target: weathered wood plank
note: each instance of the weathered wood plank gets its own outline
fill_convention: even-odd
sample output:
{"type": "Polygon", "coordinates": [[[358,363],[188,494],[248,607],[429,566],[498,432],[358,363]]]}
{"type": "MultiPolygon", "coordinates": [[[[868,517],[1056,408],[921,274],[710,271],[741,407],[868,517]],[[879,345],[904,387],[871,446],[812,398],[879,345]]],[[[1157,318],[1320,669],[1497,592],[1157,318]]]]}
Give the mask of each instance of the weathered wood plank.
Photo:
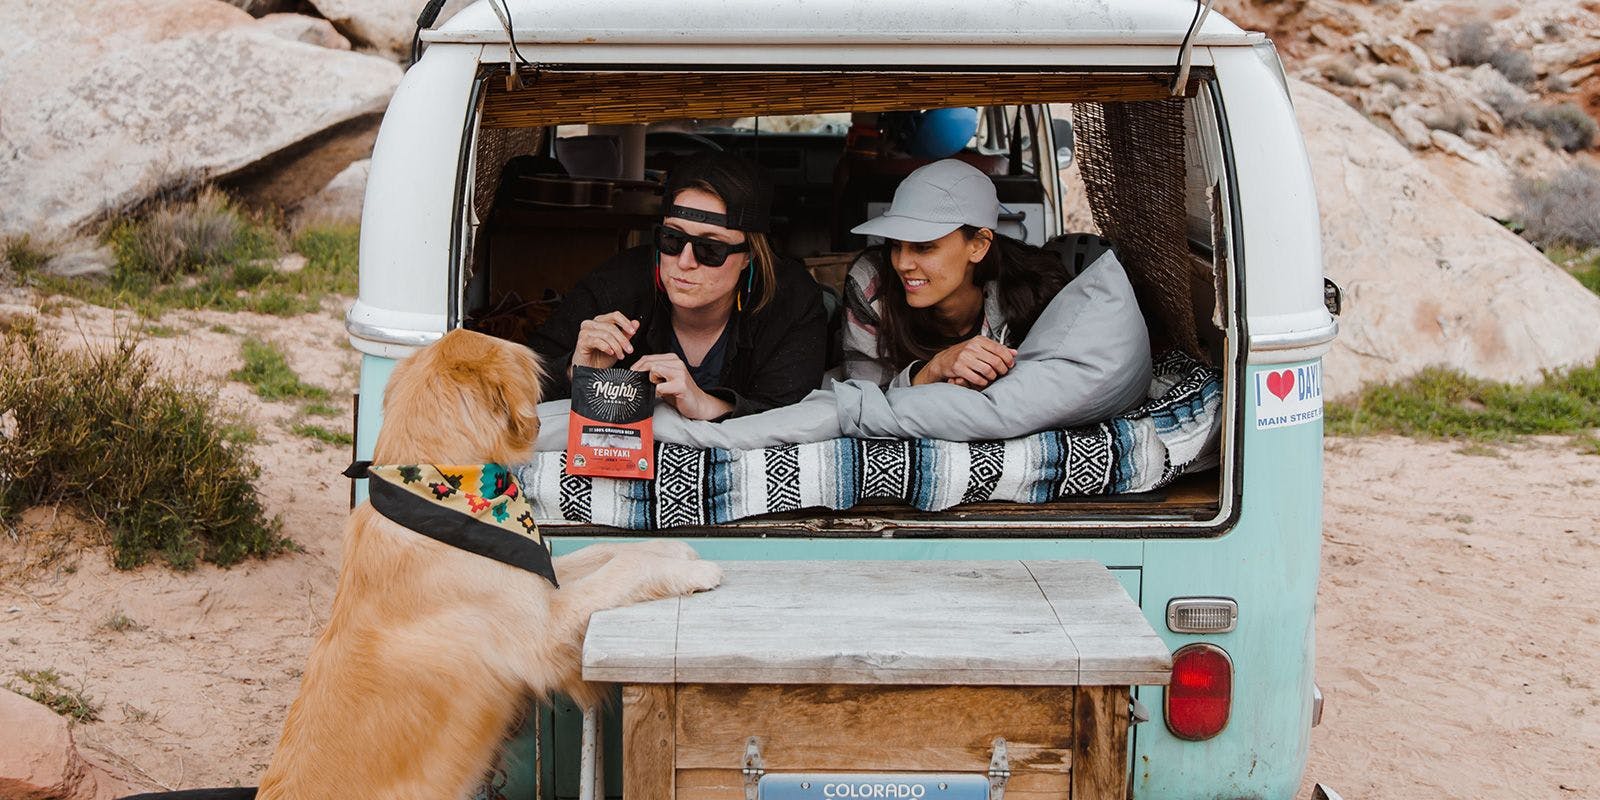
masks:
{"type": "Polygon", "coordinates": [[[675,675],[674,667],[680,597],[672,598],[603,611],[592,615],[583,646],[583,676],[585,680],[602,682],[673,683],[675,675]]]}
{"type": "Polygon", "coordinates": [[[725,564],[726,582],[716,591],[686,599],[679,618],[677,676],[679,682],[984,684],[997,683],[1068,685],[1076,682],[1079,657],[1031,577],[1019,562],[754,562],[725,564]]]}
{"type": "Polygon", "coordinates": [[[1114,577],[1096,562],[915,562],[725,562],[725,583],[713,592],[603,612],[593,616],[583,654],[586,679],[622,682],[1063,686],[1166,683],[1171,662],[1167,648],[1114,577]]]}
{"type": "Polygon", "coordinates": [[[1170,681],[1171,658],[1168,648],[1151,627],[1143,613],[1109,571],[1092,562],[1074,561],[1030,561],[1025,563],[1080,656],[1079,683],[1083,685],[1164,685],[1170,681]]]}
{"type": "MultiPolygon", "coordinates": [[[[483,115],[484,127],[514,127],[574,123],[642,123],[670,119],[889,110],[937,106],[1046,103],[1057,102],[1167,100],[1170,77],[1162,72],[954,73],[893,73],[878,71],[806,73],[802,72],[575,72],[548,70],[526,89],[506,90],[504,80],[490,80],[483,115]]],[[[1184,89],[1191,96],[1198,91],[1199,70],[1184,89]]]]}
{"type": "Polygon", "coordinates": [[[1127,780],[1128,774],[1127,755],[1129,720],[1129,693],[1126,686],[1077,687],[1074,717],[1072,788],[1071,800],[1125,800],[1128,791],[1127,780]]]}
{"type": "Polygon", "coordinates": [[[673,800],[675,783],[674,768],[675,738],[674,687],[667,685],[635,685],[624,686],[622,693],[623,724],[622,728],[623,766],[624,772],[623,789],[625,797],[655,800],[673,800]]]}
{"type": "Polygon", "coordinates": [[[987,771],[994,737],[1004,736],[1014,772],[1067,774],[1071,767],[1074,690],[1070,687],[902,687],[730,685],[683,685],[677,694],[676,763],[679,769],[738,769],[747,737],[759,737],[767,770],[783,772],[804,771],[987,771]]]}

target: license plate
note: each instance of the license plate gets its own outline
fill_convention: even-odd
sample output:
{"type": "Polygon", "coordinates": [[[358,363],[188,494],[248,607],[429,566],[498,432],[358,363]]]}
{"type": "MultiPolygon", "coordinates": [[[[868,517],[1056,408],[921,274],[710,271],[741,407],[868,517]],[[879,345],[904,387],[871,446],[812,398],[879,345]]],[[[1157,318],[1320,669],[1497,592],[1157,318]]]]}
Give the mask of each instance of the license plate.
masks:
{"type": "Polygon", "coordinates": [[[989,783],[987,777],[974,774],[820,774],[791,773],[762,775],[758,785],[760,800],[989,800],[989,783]]]}

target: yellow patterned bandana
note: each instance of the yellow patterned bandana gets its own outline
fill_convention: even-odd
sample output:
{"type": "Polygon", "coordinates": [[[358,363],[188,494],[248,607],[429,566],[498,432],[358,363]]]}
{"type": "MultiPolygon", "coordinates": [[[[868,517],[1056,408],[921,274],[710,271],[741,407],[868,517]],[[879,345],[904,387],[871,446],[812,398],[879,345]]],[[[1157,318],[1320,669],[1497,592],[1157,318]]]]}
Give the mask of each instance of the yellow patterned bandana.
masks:
{"type": "Polygon", "coordinates": [[[344,473],[348,478],[368,477],[371,506],[382,515],[407,528],[452,546],[539,574],[556,584],[550,553],[538,531],[533,512],[511,472],[499,464],[467,465],[395,465],[373,466],[368,462],[357,462],[344,473]]]}

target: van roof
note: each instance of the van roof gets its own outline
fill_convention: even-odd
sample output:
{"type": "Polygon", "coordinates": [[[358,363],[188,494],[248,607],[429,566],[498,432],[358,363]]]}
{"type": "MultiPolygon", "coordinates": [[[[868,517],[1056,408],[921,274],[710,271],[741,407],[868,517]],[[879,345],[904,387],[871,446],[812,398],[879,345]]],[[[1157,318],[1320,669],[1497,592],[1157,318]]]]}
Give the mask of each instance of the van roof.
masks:
{"type": "MultiPolygon", "coordinates": [[[[1012,0],[995,4],[962,0],[792,0],[763,5],[727,0],[593,0],[577,3],[542,0],[492,0],[508,3],[518,44],[588,45],[638,44],[645,45],[940,45],[1179,45],[1198,7],[1194,0],[1012,0]]],[[[424,32],[425,42],[505,43],[508,38],[489,0],[481,0],[457,13],[437,30],[424,32]]],[[[1213,10],[1194,41],[1198,45],[1254,45],[1266,40],[1261,33],[1248,33],[1213,10]]]]}

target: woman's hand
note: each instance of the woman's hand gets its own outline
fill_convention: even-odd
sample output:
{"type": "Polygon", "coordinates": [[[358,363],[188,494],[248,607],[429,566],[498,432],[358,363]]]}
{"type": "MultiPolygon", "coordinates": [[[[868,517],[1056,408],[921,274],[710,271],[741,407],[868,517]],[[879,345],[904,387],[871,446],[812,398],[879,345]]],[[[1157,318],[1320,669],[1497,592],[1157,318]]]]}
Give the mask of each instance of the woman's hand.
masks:
{"type": "Polygon", "coordinates": [[[596,368],[610,368],[633,350],[631,339],[638,331],[640,322],[629,319],[620,312],[611,312],[581,323],[572,360],[572,365],[596,368]]]}
{"type": "Polygon", "coordinates": [[[987,337],[977,336],[940,351],[925,364],[913,379],[913,385],[923,385],[938,382],[948,382],[974,389],[982,389],[1000,377],[1008,373],[1015,363],[1016,350],[987,337]]]}
{"type": "Polygon", "coordinates": [[[655,388],[655,393],[671,405],[683,416],[690,419],[709,420],[717,419],[732,411],[732,405],[703,391],[694,380],[687,366],[677,354],[644,355],[631,367],[635,371],[647,372],[655,388]]]}

